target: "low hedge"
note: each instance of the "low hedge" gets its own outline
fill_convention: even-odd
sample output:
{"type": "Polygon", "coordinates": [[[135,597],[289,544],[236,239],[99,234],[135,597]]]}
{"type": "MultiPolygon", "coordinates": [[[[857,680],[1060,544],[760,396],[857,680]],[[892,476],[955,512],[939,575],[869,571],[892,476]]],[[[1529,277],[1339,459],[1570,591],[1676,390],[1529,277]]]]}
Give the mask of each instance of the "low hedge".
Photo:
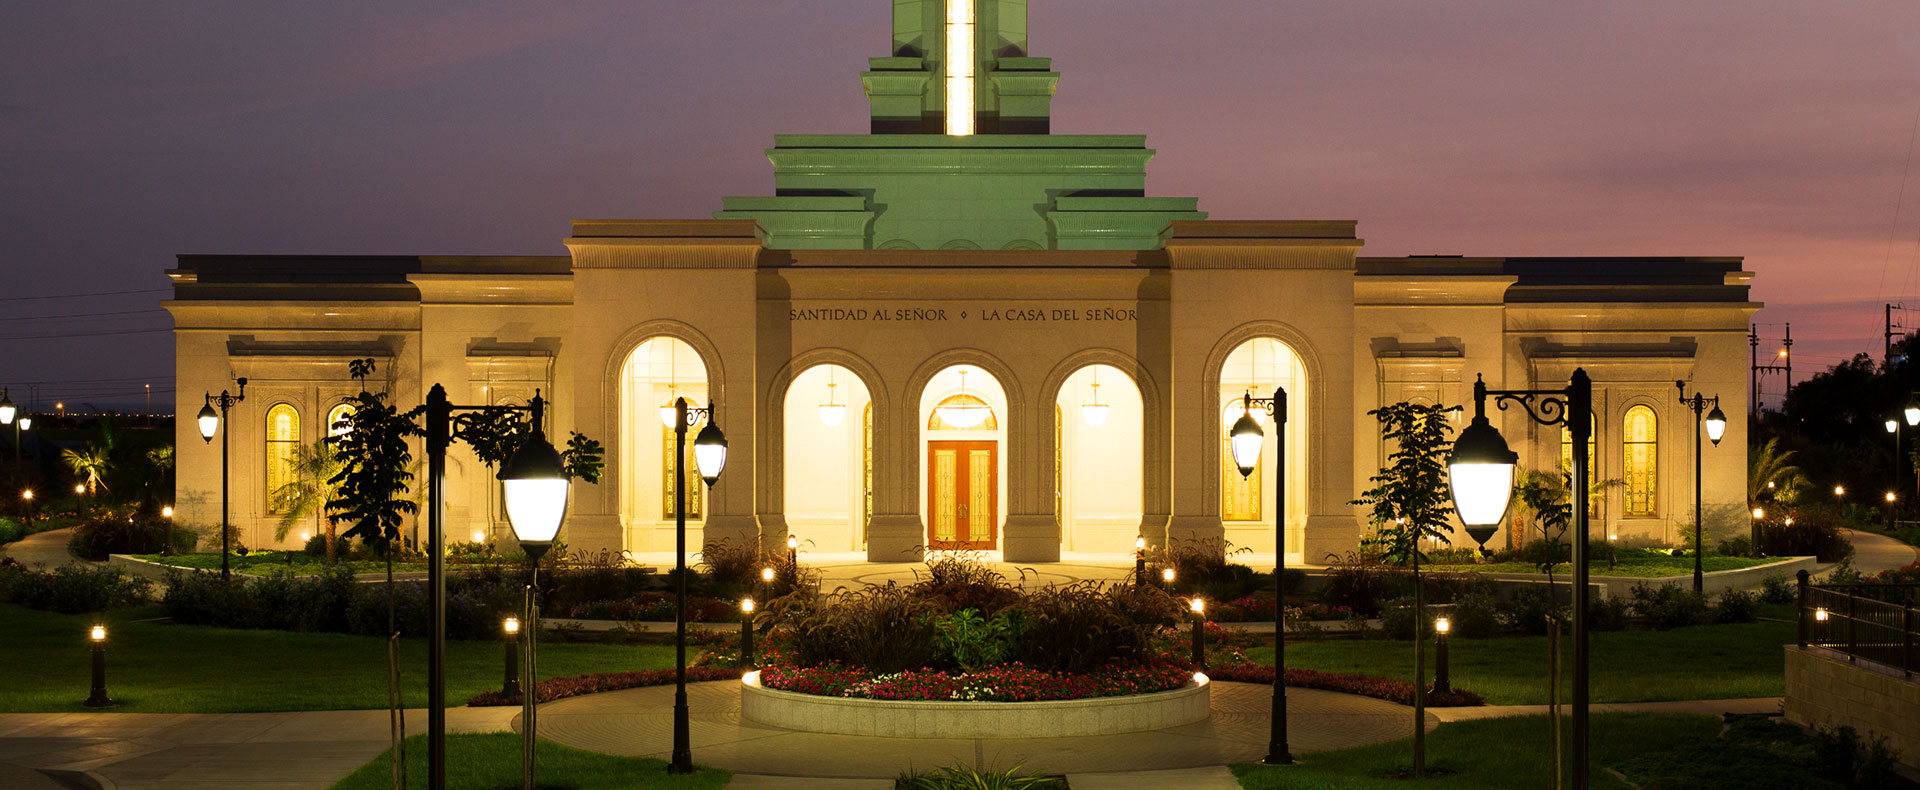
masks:
{"type": "MultiPolygon", "coordinates": [[[[296,576],[284,571],[263,577],[223,579],[217,574],[170,572],[165,582],[167,612],[176,622],[217,627],[384,635],[388,634],[389,588],[385,583],[356,583],[350,570],[339,568],[308,576],[296,576]]],[[[501,619],[520,610],[522,589],[517,582],[509,582],[500,574],[479,573],[448,577],[446,602],[447,634],[456,639],[498,639],[501,619]]],[[[429,620],[425,582],[396,582],[391,589],[395,627],[407,638],[427,635],[429,620]]]]}
{"type": "MultiPolygon", "coordinates": [[[[1291,687],[1324,690],[1371,697],[1409,705],[1413,704],[1415,685],[1408,681],[1370,676],[1332,673],[1300,668],[1287,668],[1286,683],[1291,687]]],[[[1212,680],[1272,685],[1275,678],[1274,668],[1252,664],[1239,664],[1208,668],[1205,672],[1212,680]]],[[[1457,688],[1447,692],[1428,691],[1425,704],[1430,707],[1470,707],[1486,705],[1485,699],[1478,694],[1457,688]]]]}
{"type": "MultiPolygon", "coordinates": [[[[676,682],[676,670],[662,669],[619,673],[605,673],[544,680],[537,685],[536,702],[544,703],[575,696],[634,688],[672,684],[676,682]]],[[[687,667],[688,682],[701,682],[738,679],[744,672],[738,668],[704,667],[687,667]]],[[[471,707],[517,706],[522,704],[522,694],[507,695],[495,690],[469,697],[467,705],[471,707]]]]}
{"type": "Polygon", "coordinates": [[[1188,663],[1163,655],[1146,664],[1109,666],[1085,673],[1050,672],[1014,662],[961,672],[924,669],[881,674],[839,665],[808,667],[776,665],[764,668],[761,682],[768,688],[822,696],[863,698],[880,700],[1021,702],[1137,695],[1178,689],[1192,679],[1193,671],[1188,663]]]}
{"type": "Polygon", "coordinates": [[[104,612],[111,609],[144,604],[151,600],[145,580],[125,574],[114,568],[71,564],[44,571],[27,568],[8,557],[0,566],[0,601],[22,605],[33,609],[72,614],[104,612]]]}

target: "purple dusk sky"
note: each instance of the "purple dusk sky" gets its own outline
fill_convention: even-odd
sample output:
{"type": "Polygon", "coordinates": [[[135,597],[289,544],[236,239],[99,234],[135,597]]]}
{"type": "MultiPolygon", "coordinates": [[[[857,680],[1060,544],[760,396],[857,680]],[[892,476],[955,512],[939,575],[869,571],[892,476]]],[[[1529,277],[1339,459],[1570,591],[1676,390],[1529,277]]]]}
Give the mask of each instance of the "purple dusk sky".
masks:
{"type": "MultiPolygon", "coordinates": [[[[171,392],[172,343],[156,292],[57,301],[22,297],[163,289],[175,253],[558,254],[573,217],[707,217],[723,195],[769,194],[772,170],[761,154],[776,133],[861,133],[867,116],[858,78],[867,57],[888,54],[889,4],[883,0],[512,2],[28,2],[0,13],[0,386],[39,382],[40,400],[139,406],[142,382],[171,392]]],[[[1883,301],[1920,302],[1920,171],[1902,188],[1920,101],[1920,8],[1911,0],[1834,3],[1775,0],[1490,1],[1032,0],[1032,50],[1063,72],[1053,128],[1060,133],[1145,133],[1160,154],[1151,168],[1150,194],[1197,197],[1214,218],[1358,219],[1368,255],[1745,255],[1765,336],[1777,342],[1782,321],[1794,323],[1797,377],[1879,344],[1883,301]]]]}

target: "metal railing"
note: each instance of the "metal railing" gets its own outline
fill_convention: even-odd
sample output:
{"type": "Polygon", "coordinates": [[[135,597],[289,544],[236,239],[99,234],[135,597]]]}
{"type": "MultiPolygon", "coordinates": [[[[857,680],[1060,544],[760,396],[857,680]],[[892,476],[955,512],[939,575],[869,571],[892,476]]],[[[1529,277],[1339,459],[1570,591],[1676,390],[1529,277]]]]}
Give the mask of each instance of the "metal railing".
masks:
{"type": "Polygon", "coordinates": [[[1850,662],[1865,660],[1898,670],[1909,676],[1920,670],[1920,617],[1916,616],[1916,601],[1920,599],[1920,584],[1811,584],[1806,570],[1798,573],[1798,643],[1800,647],[1815,645],[1843,653],[1850,662]]]}

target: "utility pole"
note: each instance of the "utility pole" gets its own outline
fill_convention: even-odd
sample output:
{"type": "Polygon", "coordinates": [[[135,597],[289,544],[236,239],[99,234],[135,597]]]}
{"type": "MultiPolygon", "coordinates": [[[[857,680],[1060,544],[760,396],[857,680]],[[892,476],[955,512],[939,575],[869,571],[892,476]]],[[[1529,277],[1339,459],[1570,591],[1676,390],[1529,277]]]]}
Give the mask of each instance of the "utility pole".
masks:
{"type": "Polygon", "coordinates": [[[1750,324],[1749,334],[1750,354],[1750,389],[1751,389],[1749,414],[1758,416],[1760,409],[1760,388],[1758,371],[1757,352],[1758,341],[1757,326],[1750,324]]]}
{"type": "Polygon", "coordinates": [[[1790,324],[1787,323],[1782,347],[1778,353],[1779,363],[1762,365],[1757,362],[1757,348],[1759,341],[1756,327],[1750,324],[1750,332],[1751,376],[1753,391],[1753,413],[1758,414],[1760,410],[1761,387],[1760,382],[1761,375],[1772,373],[1785,375],[1785,382],[1782,393],[1782,407],[1792,386],[1790,349],[1792,344],[1790,324]]]}
{"type": "Polygon", "coordinates": [[[1894,322],[1893,317],[1894,311],[1907,309],[1901,305],[1889,303],[1884,305],[1883,343],[1883,369],[1891,368],[1893,361],[1892,346],[1897,336],[1897,331],[1906,328],[1894,322]]]}

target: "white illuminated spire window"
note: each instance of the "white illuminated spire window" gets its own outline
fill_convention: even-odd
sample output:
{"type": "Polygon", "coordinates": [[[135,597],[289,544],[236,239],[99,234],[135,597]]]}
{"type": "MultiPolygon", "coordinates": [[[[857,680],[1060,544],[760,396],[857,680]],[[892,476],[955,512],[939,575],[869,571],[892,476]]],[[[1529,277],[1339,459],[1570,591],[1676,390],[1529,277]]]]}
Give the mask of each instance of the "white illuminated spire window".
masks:
{"type": "Polygon", "coordinates": [[[947,0],[946,77],[945,132],[953,136],[970,136],[975,132],[974,97],[975,46],[974,29],[974,0],[947,0]]]}

